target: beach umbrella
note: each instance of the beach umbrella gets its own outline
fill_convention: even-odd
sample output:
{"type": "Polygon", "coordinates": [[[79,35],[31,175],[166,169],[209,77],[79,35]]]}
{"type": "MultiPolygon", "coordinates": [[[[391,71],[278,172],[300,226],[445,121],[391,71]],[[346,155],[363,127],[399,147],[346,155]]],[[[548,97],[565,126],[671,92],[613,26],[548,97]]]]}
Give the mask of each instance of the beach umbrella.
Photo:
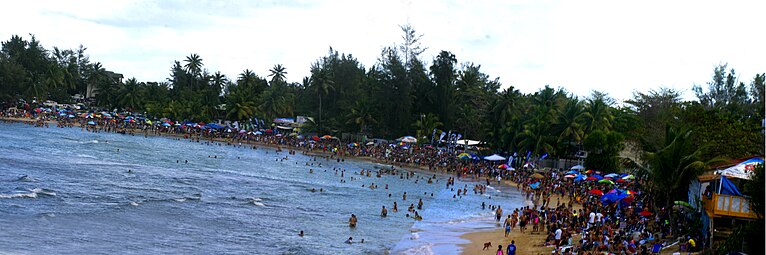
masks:
{"type": "Polygon", "coordinates": [[[58,116],[63,117],[67,115],[66,113],[62,112],[58,114],[58,116]]]}
{"type": "Polygon", "coordinates": [[[684,206],[688,208],[692,208],[692,207],[688,202],[682,201],[675,201],[674,204],[677,205],[684,206]]]}
{"type": "Polygon", "coordinates": [[[145,123],[149,125],[152,125],[153,124],[151,120],[146,120],[145,123]]]}
{"type": "Polygon", "coordinates": [[[603,181],[604,180],[613,180],[613,178],[609,177],[604,177],[603,181]]]}
{"type": "Polygon", "coordinates": [[[296,136],[296,139],[304,139],[304,136],[300,135],[296,136]]]}
{"type": "Polygon", "coordinates": [[[609,184],[614,185],[614,182],[610,180],[601,180],[597,182],[601,183],[605,183],[609,184]]]}
{"type": "Polygon", "coordinates": [[[582,174],[580,174],[576,176],[574,180],[576,182],[582,181],[586,179],[586,176],[582,174]]]}
{"type": "Polygon", "coordinates": [[[262,135],[263,133],[261,131],[257,131],[252,134],[258,135],[262,135]]]}
{"type": "Polygon", "coordinates": [[[590,176],[597,178],[599,180],[603,179],[603,177],[602,176],[598,174],[595,174],[590,176]]]}
{"type": "Polygon", "coordinates": [[[276,137],[281,137],[284,135],[280,134],[277,134],[276,137]]]}
{"type": "Polygon", "coordinates": [[[584,173],[587,174],[591,174],[595,171],[593,170],[588,170],[584,173]]]}
{"type": "Polygon", "coordinates": [[[346,146],[351,147],[356,147],[359,145],[356,143],[350,143],[346,146]]]}
{"type": "Polygon", "coordinates": [[[539,181],[532,184],[528,185],[532,188],[535,189],[539,188],[540,182],[539,181]]]}
{"type": "Polygon", "coordinates": [[[414,137],[412,136],[404,136],[397,140],[399,140],[406,143],[416,143],[417,141],[418,140],[414,137]]]}
{"type": "Polygon", "coordinates": [[[580,173],[576,170],[571,170],[565,173],[565,174],[569,175],[570,174],[578,174],[580,173]]]}
{"type": "Polygon", "coordinates": [[[618,179],[614,182],[619,183],[624,183],[628,181],[624,179],[623,179],[618,179]]]}
{"type": "Polygon", "coordinates": [[[619,175],[615,173],[611,173],[603,176],[605,177],[614,178],[619,176],[619,175]]]}
{"type": "Polygon", "coordinates": [[[585,167],[581,165],[576,165],[572,167],[571,166],[570,170],[574,170],[577,171],[585,169],[585,167]]]}
{"type": "Polygon", "coordinates": [[[316,141],[320,141],[321,139],[321,138],[317,136],[313,136],[311,139],[311,140],[316,141]]]}
{"type": "Polygon", "coordinates": [[[457,155],[457,158],[462,159],[470,159],[471,157],[471,155],[467,153],[463,152],[465,153],[459,153],[461,154],[457,155]]]}
{"type": "Polygon", "coordinates": [[[654,214],[648,211],[643,211],[639,213],[639,215],[644,217],[648,217],[654,214]]]}
{"type": "Polygon", "coordinates": [[[171,124],[167,122],[165,122],[161,124],[163,125],[161,126],[167,127],[171,126],[171,124]]]}
{"type": "Polygon", "coordinates": [[[622,177],[622,179],[629,180],[635,179],[635,176],[633,175],[628,175],[624,177],[622,177]]]}
{"type": "Polygon", "coordinates": [[[598,179],[592,176],[590,177],[585,178],[586,181],[597,181],[598,179]]]}
{"type": "Polygon", "coordinates": [[[588,192],[590,194],[602,196],[604,195],[603,191],[597,189],[593,189],[588,192]]]}
{"type": "Polygon", "coordinates": [[[93,121],[88,121],[87,124],[90,125],[95,125],[97,124],[93,121]]]}
{"type": "Polygon", "coordinates": [[[367,142],[365,145],[367,146],[374,145],[374,142],[367,142]]]}
{"type": "Polygon", "coordinates": [[[536,173],[530,176],[533,178],[539,179],[544,178],[544,176],[538,173],[536,173]]]}
{"type": "Polygon", "coordinates": [[[70,114],[66,117],[70,118],[74,118],[75,116],[71,114],[70,114]]]}
{"type": "Polygon", "coordinates": [[[325,139],[329,139],[333,136],[327,135],[322,136],[321,138],[325,139]]]}
{"type": "Polygon", "coordinates": [[[239,132],[240,134],[248,132],[245,130],[240,130],[239,132]]]}
{"type": "Polygon", "coordinates": [[[497,167],[500,169],[507,169],[509,166],[507,164],[503,164],[497,167]]]}
{"type": "Polygon", "coordinates": [[[564,178],[574,178],[578,175],[572,174],[567,174],[569,175],[565,175],[564,178]]]}

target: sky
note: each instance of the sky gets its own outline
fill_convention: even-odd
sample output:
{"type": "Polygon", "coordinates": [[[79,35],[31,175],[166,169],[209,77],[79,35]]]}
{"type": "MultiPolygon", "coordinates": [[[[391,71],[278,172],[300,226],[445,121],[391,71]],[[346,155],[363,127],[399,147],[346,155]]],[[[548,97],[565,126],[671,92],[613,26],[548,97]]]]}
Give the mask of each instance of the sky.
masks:
{"type": "Polygon", "coordinates": [[[274,65],[281,64],[287,68],[287,81],[298,82],[308,75],[311,64],[328,53],[329,48],[355,56],[367,69],[375,64],[383,48],[403,42],[400,25],[409,23],[423,36],[420,43],[428,49],[420,56],[429,65],[441,50],[453,52],[459,63],[476,63],[492,78],[498,77],[504,88],[513,86],[524,93],[532,93],[548,85],[563,88],[580,97],[588,96],[593,90],[605,92],[619,101],[629,99],[634,91],[643,92],[662,87],[673,88],[682,92],[685,99],[695,99],[691,89],[694,84],[703,85],[710,81],[715,66],[726,63],[737,71],[740,80],[748,84],[756,74],[766,72],[766,54],[763,13],[766,1],[548,1],[537,0],[483,1],[362,1],[310,1],[306,0],[262,1],[31,1],[9,2],[0,18],[0,40],[6,41],[13,35],[21,35],[27,40],[32,33],[50,50],[54,46],[66,49],[85,45],[91,60],[101,62],[105,68],[142,81],[166,81],[174,62],[194,53],[201,55],[204,65],[211,73],[218,71],[233,79],[246,68],[266,77],[274,65]]]}

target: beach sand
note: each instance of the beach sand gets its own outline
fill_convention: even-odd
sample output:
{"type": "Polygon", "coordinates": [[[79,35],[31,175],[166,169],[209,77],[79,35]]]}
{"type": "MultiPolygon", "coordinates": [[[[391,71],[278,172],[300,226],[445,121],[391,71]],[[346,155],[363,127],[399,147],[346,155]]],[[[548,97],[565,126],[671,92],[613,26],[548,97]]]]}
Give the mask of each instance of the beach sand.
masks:
{"type": "MultiPolygon", "coordinates": [[[[554,248],[542,246],[546,238],[546,234],[542,232],[531,234],[532,227],[528,226],[527,230],[522,234],[517,226],[510,232],[509,237],[504,237],[504,229],[500,224],[496,229],[486,230],[468,233],[461,236],[461,238],[470,241],[468,243],[461,245],[462,250],[462,254],[468,255],[491,254],[495,255],[498,245],[502,245],[504,253],[508,244],[513,240],[517,248],[516,254],[522,255],[533,254],[551,254],[554,248]],[[486,242],[492,242],[492,247],[486,250],[482,250],[486,242]]],[[[551,196],[551,204],[559,199],[563,203],[568,203],[570,198],[557,195],[551,196]]],[[[504,181],[504,184],[517,188],[517,184],[510,181],[504,181]]],[[[581,204],[574,203],[573,208],[577,210],[582,208],[581,204]]],[[[579,241],[579,235],[574,235],[574,241],[579,241]]],[[[515,208],[511,208],[508,211],[509,214],[515,208]]]]}

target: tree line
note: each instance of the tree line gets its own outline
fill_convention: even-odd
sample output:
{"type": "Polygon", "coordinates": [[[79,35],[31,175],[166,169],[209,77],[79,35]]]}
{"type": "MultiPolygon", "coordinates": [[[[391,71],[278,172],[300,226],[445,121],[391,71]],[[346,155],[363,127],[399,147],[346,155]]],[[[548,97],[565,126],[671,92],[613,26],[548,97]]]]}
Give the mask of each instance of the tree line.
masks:
{"type": "Polygon", "coordinates": [[[167,80],[156,82],[137,81],[134,77],[116,85],[100,62],[90,62],[84,46],[74,49],[45,49],[34,35],[28,40],[16,35],[3,43],[0,58],[0,100],[13,103],[20,99],[71,101],[72,94],[85,94],[89,84],[96,92],[94,107],[145,113],[150,116],[192,121],[235,120],[248,122],[252,117],[269,120],[278,117],[310,116],[314,118],[306,129],[320,133],[360,133],[372,137],[393,138],[412,134],[427,142],[437,128],[436,137],[444,130],[461,134],[463,138],[485,141],[489,151],[510,154],[515,152],[537,156],[548,154],[548,158],[571,158],[579,151],[588,151],[588,164],[604,169],[617,169],[621,167],[615,157],[628,144],[642,151],[655,152],[667,146],[671,135],[692,131],[689,146],[702,149],[703,159],[719,156],[734,158],[752,154],[762,154],[764,101],[764,74],[758,74],[747,84],[724,64],[716,67],[707,86],[693,85],[697,100],[683,101],[679,91],[665,88],[635,93],[630,100],[619,102],[602,92],[594,91],[587,97],[581,98],[561,88],[545,86],[536,92],[526,94],[511,86],[504,88],[497,78],[484,73],[479,64],[467,62],[459,63],[454,53],[442,51],[428,62],[421,56],[425,49],[420,43],[420,36],[411,25],[403,25],[402,43],[383,48],[377,61],[372,67],[365,67],[353,56],[333,49],[310,65],[310,75],[297,82],[286,81],[287,68],[278,63],[264,76],[246,68],[236,77],[228,77],[205,66],[201,56],[193,54],[172,63],[167,80]]]}

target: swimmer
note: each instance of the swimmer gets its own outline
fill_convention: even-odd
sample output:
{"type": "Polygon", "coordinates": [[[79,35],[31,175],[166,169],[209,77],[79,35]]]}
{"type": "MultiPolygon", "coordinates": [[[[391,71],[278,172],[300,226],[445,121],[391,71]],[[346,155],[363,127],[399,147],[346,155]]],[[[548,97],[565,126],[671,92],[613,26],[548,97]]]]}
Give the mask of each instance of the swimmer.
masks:
{"type": "Polygon", "coordinates": [[[304,232],[305,231],[301,230],[298,235],[301,237],[305,236],[304,235],[304,232]]]}
{"type": "Polygon", "coordinates": [[[388,212],[385,206],[382,206],[381,217],[386,217],[388,212]]]}

